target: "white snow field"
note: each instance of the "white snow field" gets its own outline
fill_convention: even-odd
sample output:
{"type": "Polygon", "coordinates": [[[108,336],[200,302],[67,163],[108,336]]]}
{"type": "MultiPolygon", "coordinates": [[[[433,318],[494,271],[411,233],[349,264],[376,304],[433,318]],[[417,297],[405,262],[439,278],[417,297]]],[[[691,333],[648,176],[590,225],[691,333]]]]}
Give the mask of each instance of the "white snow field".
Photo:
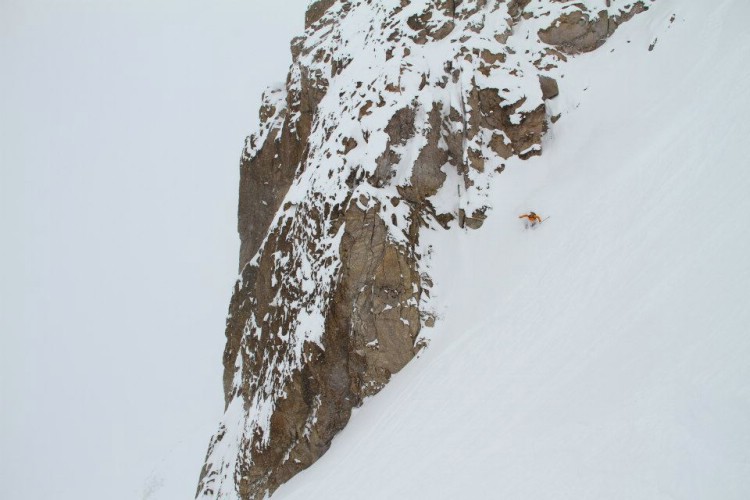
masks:
{"type": "Polygon", "coordinates": [[[428,236],[433,249],[432,272],[440,320],[431,333],[431,346],[361,408],[321,460],[280,488],[273,499],[748,499],[750,492],[750,164],[747,158],[750,73],[750,4],[745,0],[659,0],[646,12],[623,26],[604,47],[569,64],[550,112],[563,114],[548,135],[541,158],[512,162],[496,180],[490,217],[480,231],[439,231],[428,236]],[[531,209],[551,218],[536,230],[524,230],[516,216],[531,209]]]}

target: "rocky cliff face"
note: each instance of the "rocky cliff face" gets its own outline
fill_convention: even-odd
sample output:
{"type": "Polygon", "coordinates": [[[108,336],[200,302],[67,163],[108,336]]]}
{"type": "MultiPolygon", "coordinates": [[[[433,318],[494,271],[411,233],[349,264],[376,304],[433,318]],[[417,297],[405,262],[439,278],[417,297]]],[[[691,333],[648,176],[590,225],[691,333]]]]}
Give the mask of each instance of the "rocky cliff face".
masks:
{"type": "Polygon", "coordinates": [[[377,392],[425,345],[423,330],[435,321],[429,306],[430,282],[426,266],[429,252],[419,244],[421,230],[479,229],[490,211],[484,194],[511,156],[528,157],[542,153],[542,138],[551,122],[544,102],[559,94],[556,82],[568,57],[600,47],[621,22],[648,8],[643,1],[607,0],[437,0],[313,1],[306,15],[306,32],[292,42],[293,63],[285,86],[267,91],[260,113],[260,129],[247,140],[241,164],[239,219],[241,276],[235,287],[227,322],[224,362],[225,417],[210,444],[197,492],[197,498],[260,499],[319,458],[348,421],[352,409],[377,392]]]}

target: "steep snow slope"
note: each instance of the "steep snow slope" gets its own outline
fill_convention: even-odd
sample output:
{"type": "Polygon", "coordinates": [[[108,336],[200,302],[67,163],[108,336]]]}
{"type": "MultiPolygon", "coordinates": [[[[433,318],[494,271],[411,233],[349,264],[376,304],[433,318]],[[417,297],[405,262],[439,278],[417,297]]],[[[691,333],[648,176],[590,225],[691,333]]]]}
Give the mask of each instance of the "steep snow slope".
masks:
{"type": "Polygon", "coordinates": [[[601,51],[575,59],[566,69],[556,110],[564,114],[547,136],[544,155],[525,162],[512,160],[493,186],[490,217],[479,231],[422,233],[432,246],[431,274],[436,281],[434,304],[442,313],[429,348],[360,409],[319,462],[278,489],[275,499],[396,498],[640,498],[748,498],[750,491],[750,312],[747,301],[750,296],[750,180],[744,144],[749,132],[750,36],[744,26],[750,5],[741,0],[711,2],[659,0],[648,14],[624,26],[601,51]],[[552,217],[539,230],[524,232],[515,216],[529,208],[552,217]],[[652,53],[647,47],[659,37],[652,53]]]}

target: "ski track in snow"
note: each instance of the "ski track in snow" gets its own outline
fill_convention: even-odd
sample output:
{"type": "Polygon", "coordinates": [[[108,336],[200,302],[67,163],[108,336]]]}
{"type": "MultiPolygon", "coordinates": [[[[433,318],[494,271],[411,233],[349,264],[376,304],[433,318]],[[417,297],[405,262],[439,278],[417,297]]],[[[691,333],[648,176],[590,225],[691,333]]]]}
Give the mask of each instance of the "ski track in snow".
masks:
{"type": "Polygon", "coordinates": [[[490,217],[479,231],[422,233],[433,249],[434,303],[441,315],[428,349],[359,410],[322,460],[280,488],[273,499],[553,498],[558,499],[708,498],[746,499],[750,494],[750,341],[748,336],[750,283],[750,179],[745,152],[750,102],[746,89],[750,76],[750,38],[744,25],[750,5],[740,0],[712,2],[661,0],[621,28],[598,52],[578,57],[564,67],[560,97],[550,103],[551,114],[563,113],[546,138],[543,156],[523,162],[516,159],[493,182],[490,217]],[[524,231],[516,216],[530,209],[552,218],[535,231],[524,231]]]}

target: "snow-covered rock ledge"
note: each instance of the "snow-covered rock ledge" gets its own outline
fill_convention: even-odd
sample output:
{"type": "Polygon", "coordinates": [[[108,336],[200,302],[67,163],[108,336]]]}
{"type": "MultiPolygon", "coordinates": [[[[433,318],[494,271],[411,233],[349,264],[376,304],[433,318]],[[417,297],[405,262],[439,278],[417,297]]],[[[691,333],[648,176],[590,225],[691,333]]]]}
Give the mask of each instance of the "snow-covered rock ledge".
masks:
{"type": "Polygon", "coordinates": [[[308,8],[306,32],[291,43],[294,60],[285,88],[270,89],[264,97],[259,130],[248,139],[241,164],[239,219],[241,274],[230,305],[224,361],[226,414],[210,445],[198,488],[197,498],[260,499],[318,459],[364,399],[378,392],[428,341],[424,330],[436,321],[430,307],[431,281],[425,270],[428,253],[419,240],[423,229],[480,228],[489,213],[488,188],[512,156],[527,158],[542,153],[542,137],[557,116],[550,116],[546,100],[555,98],[565,62],[573,55],[599,48],[621,23],[647,8],[647,2],[616,0],[407,1],[385,0],[377,2],[317,0],[308,8]]]}

